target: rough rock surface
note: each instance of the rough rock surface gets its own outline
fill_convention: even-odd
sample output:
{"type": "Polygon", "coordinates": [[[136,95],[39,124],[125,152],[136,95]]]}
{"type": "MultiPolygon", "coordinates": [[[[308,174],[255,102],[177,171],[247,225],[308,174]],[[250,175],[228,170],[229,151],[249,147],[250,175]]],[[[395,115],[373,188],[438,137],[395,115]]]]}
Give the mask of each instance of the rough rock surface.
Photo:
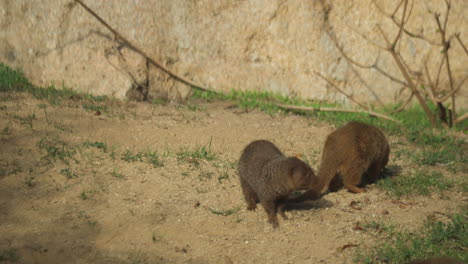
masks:
{"type": "MultiPolygon", "coordinates": [[[[124,36],[154,59],[181,76],[205,87],[220,91],[233,89],[248,90],[265,90],[308,98],[349,103],[348,99],[313,73],[317,71],[333,79],[344,90],[363,102],[394,102],[402,99],[401,86],[370,70],[364,70],[351,66],[343,57],[328,34],[335,35],[350,57],[371,66],[379,54],[379,66],[398,78],[403,79],[390,55],[365,40],[363,36],[380,45],[386,44],[376,28],[378,23],[392,40],[399,28],[380,12],[372,0],[270,1],[221,0],[217,1],[184,1],[162,0],[134,1],[126,0],[112,1],[83,1],[124,36]]],[[[79,5],[70,0],[43,1],[35,0],[0,0],[0,62],[23,69],[28,78],[38,85],[63,85],[95,94],[106,94],[121,98],[129,97],[141,100],[162,96],[179,100],[190,94],[190,89],[154,66],[148,65],[145,58],[116,41],[111,33],[79,5]]],[[[412,32],[426,37],[429,41],[405,37],[398,46],[412,71],[423,71],[422,62],[427,59],[432,76],[436,76],[441,47],[430,44],[440,42],[435,21],[429,11],[445,14],[445,2],[437,0],[414,1],[408,27],[412,32]]],[[[468,45],[467,19],[468,1],[453,0],[448,26],[448,36],[461,31],[461,39],[468,45]]],[[[454,39],[450,52],[454,79],[458,84],[468,72],[466,65],[468,58],[459,44],[454,39]]],[[[387,0],[374,0],[388,13],[392,13],[398,2],[387,0]]],[[[457,105],[467,107],[468,89],[461,88],[457,105]]],[[[443,70],[440,83],[442,88],[448,88],[447,76],[443,70]]]]}

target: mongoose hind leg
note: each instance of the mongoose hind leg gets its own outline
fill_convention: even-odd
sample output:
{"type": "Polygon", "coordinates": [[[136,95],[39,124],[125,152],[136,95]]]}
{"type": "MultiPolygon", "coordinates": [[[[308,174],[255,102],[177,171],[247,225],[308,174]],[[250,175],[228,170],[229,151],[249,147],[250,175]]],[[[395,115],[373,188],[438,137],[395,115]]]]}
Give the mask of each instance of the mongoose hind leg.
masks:
{"type": "Polygon", "coordinates": [[[289,219],[285,213],[286,201],[278,201],[277,204],[277,213],[278,211],[281,216],[282,216],[284,220],[288,220],[289,219]]]}
{"type": "Polygon", "coordinates": [[[265,201],[261,201],[261,203],[265,210],[268,216],[269,222],[275,228],[277,228],[279,225],[278,219],[276,213],[277,213],[276,209],[277,209],[275,202],[272,200],[269,200],[265,201]]]}
{"type": "Polygon", "coordinates": [[[247,209],[251,211],[254,211],[256,208],[256,204],[258,201],[259,200],[257,195],[255,192],[245,180],[242,179],[240,180],[242,189],[247,205],[247,209]]]}
{"type": "Polygon", "coordinates": [[[361,178],[368,166],[364,166],[364,164],[354,164],[354,166],[350,167],[349,167],[344,171],[342,172],[343,184],[350,192],[355,193],[361,193],[367,191],[363,188],[361,188],[357,186],[361,183],[361,178]]]}

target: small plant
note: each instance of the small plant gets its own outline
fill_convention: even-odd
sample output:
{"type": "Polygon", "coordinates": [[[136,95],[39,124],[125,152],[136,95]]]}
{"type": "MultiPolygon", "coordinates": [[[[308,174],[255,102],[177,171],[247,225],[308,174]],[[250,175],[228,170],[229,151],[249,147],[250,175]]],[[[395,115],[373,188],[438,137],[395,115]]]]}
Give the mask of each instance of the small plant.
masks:
{"type": "Polygon", "coordinates": [[[112,172],[111,173],[112,176],[117,178],[122,179],[124,178],[124,175],[118,172],[117,168],[114,168],[112,172]]]}
{"type": "Polygon", "coordinates": [[[219,176],[218,177],[218,181],[220,184],[223,180],[227,180],[229,177],[228,171],[226,170],[219,176]]]}
{"type": "Polygon", "coordinates": [[[383,189],[398,197],[400,196],[416,194],[423,195],[429,195],[433,191],[442,191],[446,190],[450,188],[454,185],[453,181],[445,178],[440,172],[434,171],[429,172],[425,170],[420,170],[422,171],[417,171],[414,175],[410,176],[403,176],[403,175],[391,178],[389,177],[379,180],[377,183],[378,186],[383,189]]]}
{"type": "Polygon", "coordinates": [[[38,144],[41,149],[45,150],[47,154],[43,157],[51,161],[55,161],[58,159],[62,160],[64,163],[69,164],[68,159],[73,157],[74,153],[75,155],[75,150],[72,149],[67,146],[64,142],[56,140],[54,141],[47,140],[46,138],[42,138],[39,142],[38,144]]]}
{"type": "Polygon", "coordinates": [[[10,129],[10,128],[11,127],[7,126],[5,127],[4,127],[1,133],[3,135],[7,135],[11,134],[10,129]]]}
{"type": "Polygon", "coordinates": [[[211,144],[212,140],[210,138],[210,142],[208,146],[205,146],[197,147],[193,149],[184,148],[180,150],[177,154],[177,158],[179,162],[184,161],[188,161],[195,164],[198,168],[198,160],[205,159],[203,160],[211,161],[216,159],[216,154],[211,151],[211,144]]]}
{"type": "Polygon", "coordinates": [[[81,200],[86,200],[90,199],[92,195],[93,195],[98,191],[96,190],[91,190],[87,191],[82,191],[79,196],[81,200]]]}
{"type": "Polygon", "coordinates": [[[85,200],[89,199],[89,197],[86,191],[83,191],[81,192],[79,197],[83,200],[85,200]]]}
{"type": "Polygon", "coordinates": [[[60,170],[60,174],[61,174],[68,178],[68,179],[77,178],[77,174],[73,172],[72,171],[70,168],[65,168],[60,170]]]}
{"type": "Polygon", "coordinates": [[[2,261],[9,262],[15,262],[19,260],[19,257],[16,249],[10,248],[12,249],[7,249],[0,251],[0,262],[4,262],[2,261]]]}
{"type": "Polygon", "coordinates": [[[87,141],[83,143],[83,146],[87,148],[92,147],[96,147],[94,148],[102,149],[105,153],[107,150],[107,145],[105,143],[96,141],[95,142],[91,142],[87,141]]]}
{"type": "Polygon", "coordinates": [[[217,215],[228,216],[237,213],[241,208],[241,206],[238,206],[232,209],[226,210],[218,210],[209,208],[210,212],[217,215]]]}
{"type": "Polygon", "coordinates": [[[138,161],[142,162],[143,160],[143,153],[141,152],[133,153],[132,151],[128,150],[126,150],[121,159],[128,162],[133,162],[138,161]]]}

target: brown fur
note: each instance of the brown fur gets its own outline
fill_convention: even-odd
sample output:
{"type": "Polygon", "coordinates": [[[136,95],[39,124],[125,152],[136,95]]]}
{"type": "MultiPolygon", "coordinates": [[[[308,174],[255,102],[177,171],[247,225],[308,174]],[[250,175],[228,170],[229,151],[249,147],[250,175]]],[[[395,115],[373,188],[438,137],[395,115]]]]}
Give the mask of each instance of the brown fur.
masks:
{"type": "MultiPolygon", "coordinates": [[[[364,192],[366,190],[357,186],[362,182],[362,175],[367,173],[367,180],[374,181],[378,178],[381,171],[388,162],[389,152],[389,146],[386,137],[380,130],[373,126],[359,122],[350,122],[345,125],[337,129],[327,136],[323,151],[321,163],[318,172],[318,178],[322,187],[318,195],[320,195],[327,191],[329,185],[331,190],[336,190],[342,183],[350,191],[354,193],[364,192]]],[[[315,189],[307,192],[292,201],[299,202],[308,199],[316,199],[317,193],[315,189]]]]}
{"type": "Polygon", "coordinates": [[[435,258],[431,258],[424,260],[416,260],[406,263],[409,264],[465,264],[461,261],[459,261],[452,258],[446,257],[433,257],[435,258]]]}
{"type": "Polygon", "coordinates": [[[271,142],[264,140],[258,140],[250,143],[244,150],[240,158],[238,166],[238,172],[242,189],[247,205],[247,210],[255,210],[257,201],[261,203],[267,214],[270,222],[275,228],[279,225],[277,217],[277,211],[284,219],[288,219],[284,212],[285,203],[288,195],[295,190],[305,190],[312,189],[312,185],[318,183],[312,168],[296,157],[285,157],[277,147],[271,142]]]}

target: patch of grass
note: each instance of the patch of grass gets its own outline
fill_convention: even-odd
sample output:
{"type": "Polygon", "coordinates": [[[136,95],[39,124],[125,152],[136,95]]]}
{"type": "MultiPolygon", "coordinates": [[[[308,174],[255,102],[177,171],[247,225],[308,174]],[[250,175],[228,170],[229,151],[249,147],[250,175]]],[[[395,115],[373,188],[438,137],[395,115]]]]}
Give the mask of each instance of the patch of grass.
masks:
{"type": "Polygon", "coordinates": [[[82,108],[90,112],[107,112],[108,109],[106,105],[100,104],[98,104],[94,102],[89,102],[91,103],[84,103],[82,104],[82,108]]]}
{"type": "Polygon", "coordinates": [[[0,261],[4,262],[2,261],[16,262],[19,260],[19,256],[17,250],[13,248],[9,248],[11,249],[5,249],[1,251],[0,252],[0,261]]]}
{"type": "Polygon", "coordinates": [[[226,210],[220,210],[209,208],[210,212],[214,214],[224,216],[228,216],[237,213],[241,208],[241,206],[238,206],[232,209],[226,210]]]}
{"type": "Polygon", "coordinates": [[[80,101],[84,102],[82,107],[88,110],[93,110],[98,107],[102,111],[107,110],[105,106],[96,106],[96,103],[100,102],[104,102],[108,100],[108,96],[95,96],[85,93],[81,93],[65,87],[58,89],[54,86],[42,87],[37,87],[31,84],[29,81],[20,70],[15,70],[8,66],[0,62],[0,93],[2,93],[2,97],[9,98],[12,93],[19,92],[26,92],[31,94],[35,99],[44,100],[55,106],[64,104],[65,102],[76,101],[80,101]]]}
{"type": "Polygon", "coordinates": [[[11,134],[10,129],[10,128],[11,127],[7,126],[5,127],[4,127],[1,133],[3,135],[10,135],[11,134]]]}
{"type": "Polygon", "coordinates": [[[92,147],[99,149],[102,149],[105,153],[107,150],[107,145],[105,143],[96,141],[95,142],[91,142],[87,141],[83,143],[83,146],[87,148],[92,147]]]}
{"type": "Polygon", "coordinates": [[[63,175],[67,178],[69,179],[76,178],[78,177],[76,173],[74,172],[69,168],[64,168],[59,171],[59,173],[63,175]]]}
{"type": "Polygon", "coordinates": [[[436,191],[440,192],[448,189],[454,186],[453,180],[448,179],[443,176],[442,173],[435,171],[420,170],[412,175],[403,175],[392,177],[387,177],[382,179],[377,182],[377,186],[381,188],[398,197],[402,196],[419,194],[417,195],[428,195],[432,192],[436,191]]]}
{"type": "Polygon", "coordinates": [[[202,105],[192,104],[188,104],[187,107],[190,111],[206,111],[207,107],[206,109],[206,106],[202,105]]]}
{"type": "Polygon", "coordinates": [[[374,263],[383,263],[398,264],[407,262],[416,259],[423,259],[436,256],[450,256],[464,262],[468,262],[468,251],[465,250],[468,246],[468,212],[465,207],[461,212],[453,215],[449,217],[449,221],[438,221],[429,218],[419,230],[414,231],[402,230],[398,230],[394,227],[379,223],[371,223],[369,228],[377,230],[380,234],[385,236],[385,242],[379,244],[365,252],[358,251],[354,262],[367,264],[374,263]]]}
{"type": "Polygon", "coordinates": [[[143,152],[141,152],[133,153],[132,151],[128,150],[126,150],[123,155],[121,159],[128,162],[134,162],[138,161],[142,162],[143,160],[143,152]]]}
{"type": "MultiPolygon", "coordinates": [[[[278,104],[285,104],[307,106],[316,108],[323,107],[331,107],[344,108],[341,105],[309,100],[303,100],[266,92],[234,91],[224,94],[195,90],[193,96],[196,99],[201,99],[209,101],[216,100],[228,100],[233,101],[242,108],[247,109],[258,109],[266,112],[270,114],[278,112],[291,112],[313,116],[320,120],[340,126],[350,121],[359,121],[371,124],[381,128],[389,134],[404,135],[412,143],[413,143],[426,149],[424,155],[421,159],[421,163],[429,165],[447,163],[451,161],[463,163],[467,162],[467,153],[463,153],[463,141],[455,140],[452,136],[442,133],[437,133],[432,130],[431,125],[422,108],[418,105],[408,108],[398,113],[393,114],[392,117],[401,121],[402,126],[392,122],[360,113],[332,112],[316,111],[312,112],[284,110],[275,105],[278,104]]],[[[392,106],[388,106],[384,109],[377,109],[376,112],[389,112],[399,107],[396,105],[392,106]]],[[[455,125],[455,130],[462,130],[467,127],[465,123],[455,125]]],[[[438,107],[429,103],[429,107],[433,113],[436,113],[438,107]]]]}
{"type": "Polygon", "coordinates": [[[35,113],[31,113],[33,114],[28,114],[28,115],[23,117],[15,114],[13,117],[14,118],[18,120],[19,120],[22,125],[26,125],[33,129],[33,121],[36,120],[37,120],[35,113]]]}
{"type": "Polygon", "coordinates": [[[47,154],[43,157],[51,161],[55,161],[58,159],[63,161],[64,163],[69,164],[69,163],[68,159],[72,158],[75,154],[75,150],[67,146],[67,144],[61,141],[57,140],[49,140],[45,138],[42,138],[39,142],[38,144],[39,148],[46,151],[47,154]]]}
{"type": "Polygon", "coordinates": [[[87,191],[82,191],[79,196],[80,199],[85,200],[91,199],[94,194],[97,193],[97,190],[89,190],[87,191]]]}
{"type": "Polygon", "coordinates": [[[148,150],[145,154],[145,156],[147,160],[148,163],[152,164],[154,168],[163,167],[164,165],[164,164],[156,151],[152,151],[148,150]]]}
{"type": "MultiPolygon", "coordinates": [[[[156,151],[146,150],[148,151],[142,152],[144,151],[135,152],[135,153],[129,150],[126,150],[121,158],[123,160],[129,162],[143,162],[145,161],[151,164],[154,168],[163,167],[164,165],[163,161],[162,160],[156,151]]],[[[113,150],[110,156],[115,155],[113,150]]]]}
{"type": "Polygon", "coordinates": [[[163,97],[159,98],[155,98],[152,102],[154,104],[159,105],[163,105],[168,103],[168,100],[166,98],[162,98],[163,97]]]}
{"type": "Polygon", "coordinates": [[[177,154],[177,158],[179,162],[184,161],[188,161],[195,164],[195,165],[199,165],[197,160],[204,160],[211,161],[216,159],[216,154],[211,150],[211,146],[212,140],[210,140],[210,143],[206,146],[200,146],[196,147],[193,149],[186,148],[182,148],[177,154]]]}

